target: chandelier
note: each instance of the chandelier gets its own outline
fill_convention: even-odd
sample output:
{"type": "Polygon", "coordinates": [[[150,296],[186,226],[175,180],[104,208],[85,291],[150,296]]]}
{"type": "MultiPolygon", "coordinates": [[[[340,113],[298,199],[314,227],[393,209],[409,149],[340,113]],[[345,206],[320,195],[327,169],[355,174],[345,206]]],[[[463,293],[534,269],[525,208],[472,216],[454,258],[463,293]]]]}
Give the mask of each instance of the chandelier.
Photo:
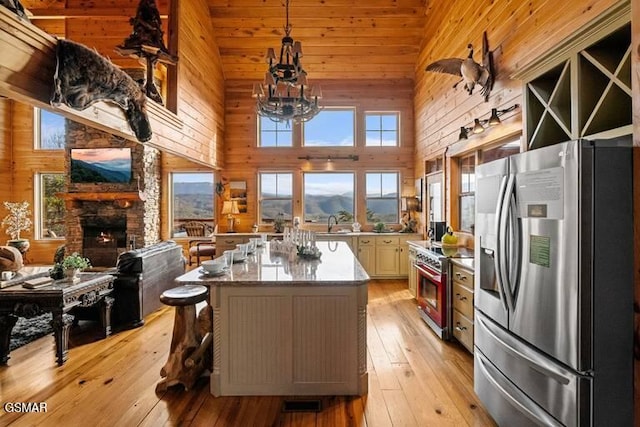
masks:
{"type": "Polygon", "coordinates": [[[253,97],[257,99],[256,108],[258,115],[268,118],[275,122],[302,122],[307,121],[314,117],[321,109],[317,101],[322,96],[319,88],[308,86],[307,75],[301,64],[302,50],[300,41],[295,42],[290,35],[292,27],[289,23],[289,0],[286,0],[286,24],[284,28],[285,33],[277,63],[274,48],[267,49],[266,62],[270,65],[266,73],[264,83],[256,83],[253,87],[253,97]]]}

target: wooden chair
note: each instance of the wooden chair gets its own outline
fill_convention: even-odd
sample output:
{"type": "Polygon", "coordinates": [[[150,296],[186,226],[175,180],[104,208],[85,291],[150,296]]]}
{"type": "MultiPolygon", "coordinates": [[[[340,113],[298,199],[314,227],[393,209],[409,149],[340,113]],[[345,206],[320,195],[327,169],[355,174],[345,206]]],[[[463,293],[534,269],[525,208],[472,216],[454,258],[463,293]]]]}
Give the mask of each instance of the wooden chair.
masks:
{"type": "Polygon", "coordinates": [[[204,223],[195,221],[191,221],[182,225],[186,232],[188,237],[203,237],[207,235],[206,232],[211,227],[204,223]]]}
{"type": "MultiPolygon", "coordinates": [[[[216,254],[215,235],[218,231],[218,226],[216,225],[213,230],[212,235],[210,239],[194,239],[189,241],[189,255],[188,257],[190,267],[194,256],[196,260],[196,265],[200,265],[201,257],[210,257],[212,260],[216,254]]],[[[202,236],[206,236],[203,233],[202,236]]],[[[187,231],[187,232],[189,236],[189,232],[187,231]]]]}

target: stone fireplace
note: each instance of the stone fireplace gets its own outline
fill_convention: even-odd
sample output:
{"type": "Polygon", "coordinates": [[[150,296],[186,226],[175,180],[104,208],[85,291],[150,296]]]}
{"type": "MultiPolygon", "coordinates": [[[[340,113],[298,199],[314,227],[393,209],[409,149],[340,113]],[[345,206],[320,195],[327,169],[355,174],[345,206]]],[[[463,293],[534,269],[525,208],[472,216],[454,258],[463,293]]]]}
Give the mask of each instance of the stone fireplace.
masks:
{"type": "MultiPolygon", "coordinates": [[[[68,191],[65,196],[67,208],[65,220],[67,229],[66,242],[67,253],[77,252],[88,258],[94,267],[114,267],[119,254],[133,247],[138,248],[157,243],[160,239],[160,154],[158,150],[142,144],[125,140],[67,119],[67,148],[131,147],[132,178],[130,183],[73,183],[67,178],[68,191]]],[[[70,176],[70,157],[67,149],[67,176],[70,176]]]]}

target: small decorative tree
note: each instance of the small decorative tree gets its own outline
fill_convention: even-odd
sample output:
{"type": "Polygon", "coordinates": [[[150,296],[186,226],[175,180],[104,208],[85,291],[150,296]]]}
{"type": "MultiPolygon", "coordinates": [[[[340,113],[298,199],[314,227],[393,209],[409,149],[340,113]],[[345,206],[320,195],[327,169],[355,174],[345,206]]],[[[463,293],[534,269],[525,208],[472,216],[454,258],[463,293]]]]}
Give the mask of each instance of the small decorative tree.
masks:
{"type": "Polygon", "coordinates": [[[277,233],[281,233],[284,231],[285,225],[285,221],[284,214],[281,212],[276,215],[273,222],[274,226],[274,231],[277,233]]]}
{"type": "Polygon", "coordinates": [[[29,216],[31,213],[28,202],[24,201],[25,202],[4,202],[4,206],[10,212],[2,221],[2,226],[6,228],[6,233],[10,235],[12,240],[17,241],[24,240],[20,238],[20,231],[27,230],[32,226],[32,222],[29,216]]]}

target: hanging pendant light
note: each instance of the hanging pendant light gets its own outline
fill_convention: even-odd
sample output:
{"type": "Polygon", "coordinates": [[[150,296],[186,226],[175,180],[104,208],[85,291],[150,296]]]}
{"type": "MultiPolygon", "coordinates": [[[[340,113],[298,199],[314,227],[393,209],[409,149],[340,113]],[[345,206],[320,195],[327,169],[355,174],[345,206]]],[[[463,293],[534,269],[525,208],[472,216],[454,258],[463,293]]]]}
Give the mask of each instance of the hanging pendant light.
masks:
{"type": "Polygon", "coordinates": [[[320,89],[308,85],[306,72],[303,68],[300,59],[303,55],[301,43],[292,39],[291,34],[291,26],[289,22],[289,0],[286,0],[286,24],[284,28],[285,35],[282,39],[282,44],[279,57],[276,57],[274,48],[267,49],[266,60],[268,67],[263,84],[254,84],[252,96],[257,99],[256,108],[258,115],[268,118],[275,122],[302,122],[310,120],[322,109],[317,102],[322,96],[320,89]]]}

